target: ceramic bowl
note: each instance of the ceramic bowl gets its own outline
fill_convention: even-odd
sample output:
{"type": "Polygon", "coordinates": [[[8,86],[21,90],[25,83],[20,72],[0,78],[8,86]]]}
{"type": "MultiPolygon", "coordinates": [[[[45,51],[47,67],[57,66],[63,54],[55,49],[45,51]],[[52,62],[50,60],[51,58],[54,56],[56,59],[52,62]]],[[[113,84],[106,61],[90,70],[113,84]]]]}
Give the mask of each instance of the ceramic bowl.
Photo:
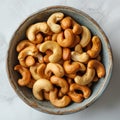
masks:
{"type": "Polygon", "coordinates": [[[82,110],[86,108],[96,101],[102,94],[103,92],[106,88],[110,80],[110,79],[112,72],[112,66],[113,66],[111,49],[110,44],[105,34],[98,24],[97,24],[95,20],[94,20],[89,16],[85,13],[81,11],[74,8],[69,7],[65,6],[53,6],[51,7],[45,8],[41,10],[34,14],[33,14],[24,21],[15,32],[10,42],[8,51],[7,62],[7,69],[9,80],[13,88],[19,97],[27,104],[33,108],[34,108],[37,110],[51,114],[67,114],[75,112],[82,110]],[[14,71],[14,67],[18,62],[17,57],[18,53],[16,51],[16,47],[17,45],[20,41],[21,40],[25,38],[25,32],[28,27],[29,26],[34,23],[41,21],[46,21],[49,16],[53,13],[58,11],[61,12],[62,12],[66,15],[70,16],[76,20],[79,23],[89,28],[93,35],[97,35],[100,37],[102,44],[102,61],[104,65],[106,70],[106,74],[104,78],[101,78],[97,84],[92,88],[92,92],[91,96],[87,99],[80,103],[73,103],[68,106],[64,108],[57,108],[50,104],[52,103],[45,101],[39,101],[36,99],[34,97],[31,90],[25,87],[20,87],[17,83],[18,78],[20,77],[18,73],[14,71]]]}

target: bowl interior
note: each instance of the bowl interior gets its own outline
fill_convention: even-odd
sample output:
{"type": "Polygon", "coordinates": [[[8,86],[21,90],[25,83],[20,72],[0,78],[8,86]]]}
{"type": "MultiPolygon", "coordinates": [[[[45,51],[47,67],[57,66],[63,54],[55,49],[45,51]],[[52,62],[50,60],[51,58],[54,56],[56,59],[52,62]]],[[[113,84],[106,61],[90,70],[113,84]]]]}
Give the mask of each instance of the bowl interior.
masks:
{"type": "Polygon", "coordinates": [[[78,111],[87,107],[97,99],[103,92],[108,84],[108,83],[110,79],[112,68],[112,56],[109,42],[108,42],[107,38],[102,30],[96,22],[91,18],[87,15],[81,11],[77,10],[76,9],[64,6],[54,6],[56,7],[52,7],[44,9],[31,16],[24,21],[16,31],[13,36],[10,42],[9,47],[7,61],[7,69],[10,82],[12,86],[21,99],[29,105],[38,110],[49,113],[56,114],[65,114],[74,112],[78,111]],[[16,51],[16,47],[18,43],[22,40],[26,38],[25,36],[25,32],[29,25],[42,21],[46,21],[49,16],[53,13],[55,12],[59,12],[59,11],[64,13],[67,17],[67,15],[72,17],[73,18],[79,23],[88,27],[93,35],[98,35],[100,38],[102,42],[102,61],[106,69],[106,75],[104,78],[100,79],[98,83],[93,87],[92,95],[81,103],[73,103],[67,107],[63,108],[56,108],[48,102],[43,101],[39,101],[34,98],[31,90],[25,87],[20,87],[17,83],[18,78],[20,77],[18,73],[14,71],[14,67],[18,62],[17,58],[18,54],[16,51]]]}

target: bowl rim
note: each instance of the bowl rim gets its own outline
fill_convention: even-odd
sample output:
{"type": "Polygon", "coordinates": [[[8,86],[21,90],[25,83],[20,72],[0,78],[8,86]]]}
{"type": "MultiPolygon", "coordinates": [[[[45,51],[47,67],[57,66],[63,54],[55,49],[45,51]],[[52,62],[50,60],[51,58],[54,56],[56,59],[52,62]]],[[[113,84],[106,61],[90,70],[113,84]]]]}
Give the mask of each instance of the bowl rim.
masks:
{"type": "Polygon", "coordinates": [[[59,115],[62,114],[68,114],[80,111],[81,110],[83,110],[96,101],[101,95],[105,90],[109,83],[111,76],[111,75],[113,68],[113,60],[112,49],[109,41],[104,31],[103,30],[95,20],[90,16],[86,13],[79,9],[77,9],[73,7],[62,5],[56,5],[52,6],[49,6],[36,11],[31,14],[21,22],[17,28],[13,33],[9,42],[6,58],[6,69],[9,82],[17,95],[29,106],[42,112],[46,113],[59,115]],[[37,13],[53,9],[57,9],[58,8],[69,9],[73,11],[81,14],[86,18],[93,23],[103,36],[104,39],[107,44],[108,49],[109,53],[109,57],[111,58],[110,61],[110,65],[108,78],[106,82],[104,82],[103,86],[100,88],[98,92],[94,98],[95,99],[93,99],[86,104],[86,106],[80,107],[73,110],[58,111],[58,112],[51,111],[39,106],[36,104],[32,102],[21,93],[18,88],[15,87],[14,82],[12,82],[11,77],[9,70],[9,63],[8,65],[9,57],[9,53],[10,47],[12,40],[16,33],[24,23],[34,15],[39,14],[37,13]]]}

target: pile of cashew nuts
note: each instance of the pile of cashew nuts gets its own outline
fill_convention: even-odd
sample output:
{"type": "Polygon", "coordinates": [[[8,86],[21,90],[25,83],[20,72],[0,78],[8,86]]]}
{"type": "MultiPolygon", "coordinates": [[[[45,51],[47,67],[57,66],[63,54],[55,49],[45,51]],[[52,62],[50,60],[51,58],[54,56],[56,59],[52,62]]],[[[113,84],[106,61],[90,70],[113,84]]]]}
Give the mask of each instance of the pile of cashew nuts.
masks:
{"type": "Polygon", "coordinates": [[[79,103],[90,97],[92,93],[92,85],[96,82],[101,78],[105,76],[105,68],[101,61],[102,57],[101,56],[101,52],[102,46],[100,38],[96,35],[92,35],[89,29],[85,26],[83,26],[76,22],[73,18],[69,16],[65,16],[62,12],[56,12],[49,16],[49,17],[46,21],[35,23],[28,27],[26,31],[26,39],[20,41],[17,46],[16,49],[18,53],[18,58],[19,64],[14,67],[14,70],[18,71],[22,77],[18,79],[18,84],[21,86],[25,86],[31,89],[34,96],[37,100],[48,100],[53,105],[57,107],[65,107],[69,105],[73,102],[79,103]]]}

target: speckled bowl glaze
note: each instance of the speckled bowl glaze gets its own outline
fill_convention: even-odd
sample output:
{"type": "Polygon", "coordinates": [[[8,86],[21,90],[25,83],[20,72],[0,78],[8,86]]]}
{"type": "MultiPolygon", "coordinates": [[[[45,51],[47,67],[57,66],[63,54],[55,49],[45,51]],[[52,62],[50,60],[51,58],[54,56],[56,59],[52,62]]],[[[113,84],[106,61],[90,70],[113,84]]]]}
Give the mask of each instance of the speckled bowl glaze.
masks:
{"type": "Polygon", "coordinates": [[[19,97],[26,103],[33,108],[34,108],[37,110],[51,114],[67,114],[76,112],[82,110],[86,108],[94,102],[101,96],[108,84],[109,83],[112,71],[113,64],[112,60],[112,56],[110,44],[105,34],[98,24],[89,16],[85,13],[81,11],[74,8],[69,7],[65,6],[53,6],[51,7],[45,8],[32,15],[25,20],[19,27],[14,34],[10,42],[8,51],[7,62],[7,69],[9,80],[12,86],[19,97]],[[104,78],[100,79],[98,83],[92,88],[92,94],[89,98],[85,100],[81,103],[73,103],[68,106],[64,108],[57,108],[50,104],[52,103],[45,101],[39,101],[36,99],[34,97],[31,90],[25,87],[20,87],[17,83],[18,78],[20,77],[18,73],[14,71],[14,67],[18,62],[17,57],[18,53],[16,51],[16,47],[17,45],[20,41],[21,40],[25,38],[25,32],[28,27],[30,25],[40,21],[46,21],[49,16],[53,13],[58,11],[63,13],[72,17],[79,23],[88,27],[92,33],[94,35],[98,35],[100,38],[102,42],[102,61],[104,65],[106,70],[106,74],[104,78]]]}

